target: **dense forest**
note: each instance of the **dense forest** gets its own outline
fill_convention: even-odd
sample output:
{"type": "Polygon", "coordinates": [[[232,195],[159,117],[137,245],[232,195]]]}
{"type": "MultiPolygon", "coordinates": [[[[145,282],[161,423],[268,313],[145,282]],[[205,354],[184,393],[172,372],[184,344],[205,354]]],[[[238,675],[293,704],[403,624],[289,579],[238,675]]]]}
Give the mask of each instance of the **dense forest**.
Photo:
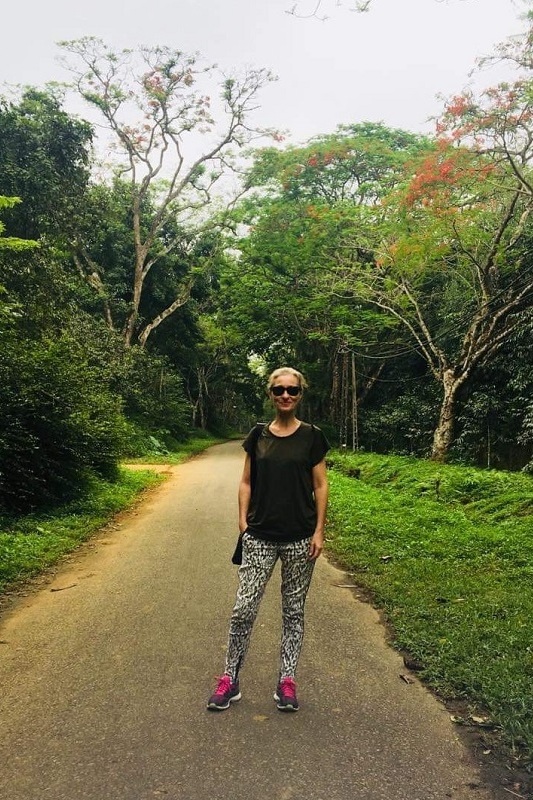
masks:
{"type": "Polygon", "coordinates": [[[302,411],[343,448],[419,456],[514,470],[533,469],[533,105],[533,30],[502,44],[493,57],[514,66],[515,79],[479,93],[465,92],[445,102],[433,137],[368,122],[343,125],[300,146],[288,145],[277,132],[254,127],[253,111],[272,75],[255,69],[235,77],[221,76],[197,57],[164,47],[115,52],[93,37],[61,44],[72,87],[30,87],[0,101],[0,326],[3,343],[0,378],[3,424],[0,433],[0,503],[9,511],[23,511],[75,497],[94,473],[111,478],[123,457],[167,450],[199,428],[225,434],[243,430],[264,413],[263,377],[266,371],[285,363],[301,369],[311,382],[302,411]],[[73,90],[86,105],[88,122],[66,110],[73,90]]]}

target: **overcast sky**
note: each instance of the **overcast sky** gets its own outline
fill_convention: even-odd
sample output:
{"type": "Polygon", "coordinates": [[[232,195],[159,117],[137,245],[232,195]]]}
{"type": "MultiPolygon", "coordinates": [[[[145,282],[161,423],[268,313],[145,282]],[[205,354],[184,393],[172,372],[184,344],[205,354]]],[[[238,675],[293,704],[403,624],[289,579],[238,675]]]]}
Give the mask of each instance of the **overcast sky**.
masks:
{"type": "MultiPolygon", "coordinates": [[[[433,130],[427,120],[442,106],[436,95],[458,93],[469,81],[468,75],[477,57],[489,53],[497,42],[524,29],[518,14],[525,9],[523,0],[373,0],[370,12],[360,15],[349,11],[350,0],[323,0],[320,13],[331,17],[325,22],[288,15],[296,0],[84,0],[21,0],[7,4],[2,13],[2,45],[0,49],[0,81],[36,85],[68,78],[57,61],[57,41],[91,35],[101,37],[114,47],[163,44],[187,51],[196,51],[225,69],[253,66],[270,68],[280,79],[261,93],[260,123],[289,131],[293,142],[301,142],[314,135],[333,131],[338,124],[369,120],[420,132],[433,130]]],[[[298,9],[303,16],[316,6],[316,0],[299,0],[298,9]]],[[[480,80],[487,85],[495,80],[485,73],[480,80]]]]}

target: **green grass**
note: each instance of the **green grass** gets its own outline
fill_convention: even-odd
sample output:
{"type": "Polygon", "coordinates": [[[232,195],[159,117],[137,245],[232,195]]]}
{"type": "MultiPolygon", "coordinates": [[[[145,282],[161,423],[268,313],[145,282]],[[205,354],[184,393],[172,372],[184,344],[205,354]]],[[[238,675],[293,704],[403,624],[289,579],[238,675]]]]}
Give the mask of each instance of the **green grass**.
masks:
{"type": "Polygon", "coordinates": [[[389,621],[395,646],[408,652],[425,666],[421,677],[445,698],[464,700],[487,713],[509,747],[533,764],[533,640],[531,636],[533,613],[533,479],[524,475],[438,465],[410,458],[349,455],[332,454],[329,548],[368,592],[389,621]],[[345,475],[359,470],[359,480],[345,475]]]}
{"type": "MultiPolygon", "coordinates": [[[[116,483],[93,479],[88,492],[84,497],[52,512],[14,517],[0,516],[0,593],[19,582],[39,574],[59,561],[61,557],[74,549],[107,523],[117,513],[133,504],[142,491],[163,481],[165,477],[152,470],[130,470],[121,467],[116,483]]],[[[197,437],[180,446],[179,451],[163,456],[134,459],[128,462],[145,463],[178,464],[219,441],[212,437],[197,437]]]]}
{"type": "Polygon", "coordinates": [[[0,517],[0,593],[12,584],[36,575],[57,562],[62,556],[71,551],[102,527],[119,511],[131,505],[143,490],[164,479],[150,470],[129,471],[122,468],[117,482],[110,483],[102,480],[93,479],[89,493],[83,498],[47,514],[33,514],[14,518],[0,517]]]}
{"type": "Polygon", "coordinates": [[[160,452],[127,459],[125,463],[134,464],[170,464],[174,465],[179,464],[209,447],[220,443],[226,440],[207,434],[203,436],[197,436],[179,445],[179,450],[173,452],[161,453],[160,452]]]}

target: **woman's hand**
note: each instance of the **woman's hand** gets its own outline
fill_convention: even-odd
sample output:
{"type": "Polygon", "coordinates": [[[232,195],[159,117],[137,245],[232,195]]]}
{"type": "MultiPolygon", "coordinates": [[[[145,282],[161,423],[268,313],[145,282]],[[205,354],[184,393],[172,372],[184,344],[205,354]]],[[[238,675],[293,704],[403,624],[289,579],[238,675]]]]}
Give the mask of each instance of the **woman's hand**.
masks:
{"type": "Polygon", "coordinates": [[[310,543],[309,552],[308,556],[310,560],[316,560],[320,556],[323,551],[324,545],[324,535],[322,531],[315,531],[310,543]]]}
{"type": "Polygon", "coordinates": [[[239,530],[242,534],[247,528],[247,517],[251,496],[251,459],[249,454],[246,454],[244,465],[238,492],[239,520],[239,530]]]}
{"type": "Polygon", "coordinates": [[[317,516],[316,527],[310,543],[309,554],[310,560],[315,560],[322,554],[324,547],[324,531],[326,519],[326,511],[328,499],[328,483],[325,459],[322,459],[318,464],[313,467],[312,472],[313,489],[317,516]]]}

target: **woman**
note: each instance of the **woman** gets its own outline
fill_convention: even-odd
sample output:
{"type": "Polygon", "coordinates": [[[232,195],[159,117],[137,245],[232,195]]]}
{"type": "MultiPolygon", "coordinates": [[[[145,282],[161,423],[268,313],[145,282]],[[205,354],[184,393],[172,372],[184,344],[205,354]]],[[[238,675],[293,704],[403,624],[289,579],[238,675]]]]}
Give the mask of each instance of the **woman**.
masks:
{"type": "Polygon", "coordinates": [[[276,411],[274,420],[267,425],[252,430],[243,444],[246,454],[243,472],[239,487],[239,528],[243,534],[243,559],[239,571],[239,584],[235,606],[232,613],[224,672],[208,702],[208,709],[218,711],[228,709],[231,703],[240,699],[239,672],[244,660],[261,599],[278,557],[281,561],[282,631],[279,679],[274,697],[280,711],[297,711],[299,707],[294,678],[303,640],[304,626],[304,605],[315,563],[323,549],[325,519],[328,494],[325,460],[329,445],[321,430],[296,418],[296,412],[307,384],[301,372],[288,367],[283,367],[270,374],[267,391],[276,411]]]}

